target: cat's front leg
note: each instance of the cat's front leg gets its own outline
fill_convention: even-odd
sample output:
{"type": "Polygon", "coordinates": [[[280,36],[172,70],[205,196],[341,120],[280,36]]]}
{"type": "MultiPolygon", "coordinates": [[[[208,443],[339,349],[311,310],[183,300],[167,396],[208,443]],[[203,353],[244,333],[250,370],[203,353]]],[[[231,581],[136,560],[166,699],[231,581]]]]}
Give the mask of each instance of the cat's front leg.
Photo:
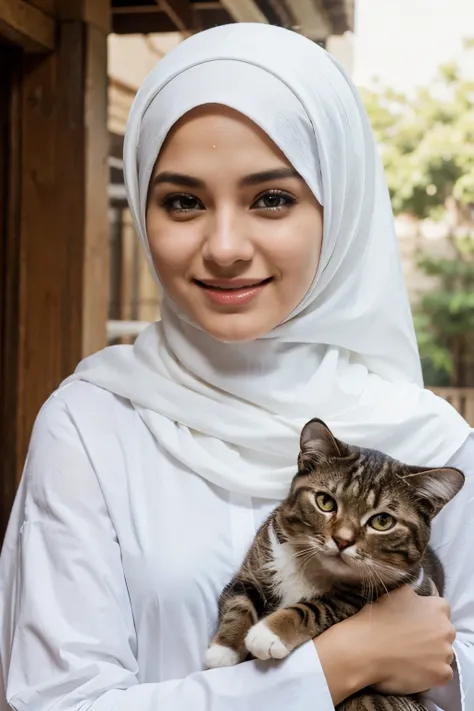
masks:
{"type": "Polygon", "coordinates": [[[219,608],[219,625],[218,630],[207,651],[205,660],[208,667],[212,668],[235,665],[245,660],[249,654],[245,644],[245,639],[249,629],[254,625],[262,611],[265,601],[262,591],[248,581],[236,579],[225,590],[221,597],[219,608]]]}
{"type": "Polygon", "coordinates": [[[314,638],[333,625],[354,614],[361,608],[351,603],[320,598],[310,601],[303,601],[293,606],[279,609],[269,615],[252,626],[245,637],[245,645],[248,651],[255,657],[259,659],[281,659],[287,656],[291,651],[305,642],[314,638]]]}

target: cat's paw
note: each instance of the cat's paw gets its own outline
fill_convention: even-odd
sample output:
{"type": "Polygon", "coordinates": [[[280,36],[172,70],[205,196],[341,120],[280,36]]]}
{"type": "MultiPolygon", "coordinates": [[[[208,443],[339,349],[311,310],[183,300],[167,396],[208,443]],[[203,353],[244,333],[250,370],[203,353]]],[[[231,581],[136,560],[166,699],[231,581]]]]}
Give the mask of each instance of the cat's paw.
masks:
{"type": "Polygon", "coordinates": [[[255,657],[261,660],[274,659],[282,659],[286,657],[290,651],[280,638],[266,626],[264,619],[253,626],[249,631],[245,639],[245,645],[248,651],[255,657]]]}
{"type": "Polygon", "coordinates": [[[208,668],[214,668],[232,666],[238,664],[240,661],[239,653],[229,647],[213,643],[208,649],[205,656],[205,663],[208,668]]]}

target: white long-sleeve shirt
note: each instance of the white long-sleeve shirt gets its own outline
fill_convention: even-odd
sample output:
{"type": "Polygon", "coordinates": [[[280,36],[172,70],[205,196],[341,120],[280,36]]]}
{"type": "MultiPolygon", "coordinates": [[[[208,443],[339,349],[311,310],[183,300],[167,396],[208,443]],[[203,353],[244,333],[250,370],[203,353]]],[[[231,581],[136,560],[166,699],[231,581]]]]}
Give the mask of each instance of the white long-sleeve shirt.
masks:
{"type": "MultiPolygon", "coordinates": [[[[334,711],[330,695],[313,643],[305,644],[281,663],[247,662],[231,668],[204,670],[204,653],[216,626],[218,596],[239,565],[259,526],[276,503],[237,496],[214,486],[183,467],[162,450],[129,402],[87,383],[74,382],[52,395],[37,418],[26,464],[3,549],[0,569],[1,663],[8,704],[17,711],[257,711],[334,711]]],[[[451,462],[467,474],[466,485],[434,523],[433,543],[445,566],[447,575],[446,595],[452,606],[452,618],[459,634],[455,646],[459,674],[447,688],[432,690],[433,708],[445,711],[474,711],[474,441],[471,437],[451,462]]]]}

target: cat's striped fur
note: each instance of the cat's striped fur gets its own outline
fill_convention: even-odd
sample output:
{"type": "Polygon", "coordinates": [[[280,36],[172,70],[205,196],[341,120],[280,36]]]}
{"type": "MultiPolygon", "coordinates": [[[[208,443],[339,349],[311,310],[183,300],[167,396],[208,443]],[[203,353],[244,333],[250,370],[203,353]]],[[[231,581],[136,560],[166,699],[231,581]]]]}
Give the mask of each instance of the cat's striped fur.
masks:
{"type": "MultiPolygon", "coordinates": [[[[428,469],[407,466],[379,452],[347,445],[335,439],[322,421],[313,419],[303,428],[298,468],[289,495],[273,512],[260,528],[240,570],[222,593],[219,608],[219,628],[207,653],[208,667],[237,664],[249,657],[282,659],[298,646],[360,610],[366,603],[404,583],[409,584],[421,595],[433,594],[433,582],[441,594],[444,584],[441,564],[428,546],[431,520],[465,483],[462,473],[452,468],[428,469]]],[[[339,707],[340,711],[424,711],[425,707],[413,697],[387,697],[366,691],[347,700],[339,707]]]]}

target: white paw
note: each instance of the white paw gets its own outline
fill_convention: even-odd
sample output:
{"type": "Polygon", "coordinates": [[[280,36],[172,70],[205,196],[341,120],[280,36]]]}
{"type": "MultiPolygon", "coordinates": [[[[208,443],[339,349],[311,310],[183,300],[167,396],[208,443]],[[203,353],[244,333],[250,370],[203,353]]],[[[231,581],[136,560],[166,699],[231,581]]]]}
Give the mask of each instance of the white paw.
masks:
{"type": "Polygon", "coordinates": [[[234,650],[228,647],[218,644],[211,644],[206,653],[205,657],[205,661],[208,668],[213,668],[231,666],[238,664],[240,660],[239,654],[234,650]]]}
{"type": "Polygon", "coordinates": [[[274,659],[283,659],[289,654],[289,650],[276,634],[271,631],[266,625],[264,621],[260,621],[251,628],[247,634],[245,641],[246,648],[253,656],[261,660],[274,659]]]}

